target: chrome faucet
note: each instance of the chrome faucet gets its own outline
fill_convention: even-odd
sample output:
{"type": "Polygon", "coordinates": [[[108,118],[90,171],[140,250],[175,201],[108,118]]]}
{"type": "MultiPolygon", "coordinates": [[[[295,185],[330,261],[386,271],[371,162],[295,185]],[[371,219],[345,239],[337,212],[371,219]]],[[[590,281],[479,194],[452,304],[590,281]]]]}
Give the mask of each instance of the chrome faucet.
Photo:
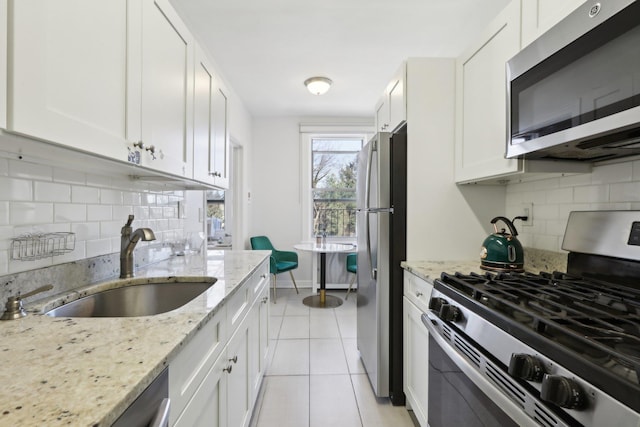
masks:
{"type": "Polygon", "coordinates": [[[121,232],[120,274],[120,278],[130,278],[134,276],[134,263],[133,254],[135,247],[140,240],[147,241],[151,241],[156,239],[153,231],[149,228],[139,228],[132,232],[131,224],[134,219],[134,215],[129,215],[127,223],[122,227],[121,232]]]}

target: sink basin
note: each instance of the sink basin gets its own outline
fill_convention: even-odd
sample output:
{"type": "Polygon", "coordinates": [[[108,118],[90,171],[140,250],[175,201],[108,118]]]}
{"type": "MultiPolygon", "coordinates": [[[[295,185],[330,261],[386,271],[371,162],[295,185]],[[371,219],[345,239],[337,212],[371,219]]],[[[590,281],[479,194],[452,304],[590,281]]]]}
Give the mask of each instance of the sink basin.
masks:
{"type": "Polygon", "coordinates": [[[207,281],[199,282],[174,282],[162,281],[128,285],[95,293],[70,302],[46,312],[46,315],[54,317],[130,317],[154,315],[174,310],[186,304],[207,290],[215,283],[216,279],[207,278],[207,281]]]}

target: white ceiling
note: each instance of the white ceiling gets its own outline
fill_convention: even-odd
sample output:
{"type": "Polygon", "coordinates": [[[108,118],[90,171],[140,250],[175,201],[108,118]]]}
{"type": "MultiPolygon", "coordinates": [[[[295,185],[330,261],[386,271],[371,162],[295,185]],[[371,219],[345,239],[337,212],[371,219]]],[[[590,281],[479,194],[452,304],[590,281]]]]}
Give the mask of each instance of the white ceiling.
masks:
{"type": "Polygon", "coordinates": [[[254,117],[269,116],[335,116],[362,117],[373,116],[375,103],[403,60],[409,57],[457,57],[509,0],[199,0],[171,0],[173,5],[214,59],[217,67],[254,117]],[[333,80],[333,86],[327,94],[320,96],[309,94],[302,82],[311,76],[325,76],[333,80]]]}

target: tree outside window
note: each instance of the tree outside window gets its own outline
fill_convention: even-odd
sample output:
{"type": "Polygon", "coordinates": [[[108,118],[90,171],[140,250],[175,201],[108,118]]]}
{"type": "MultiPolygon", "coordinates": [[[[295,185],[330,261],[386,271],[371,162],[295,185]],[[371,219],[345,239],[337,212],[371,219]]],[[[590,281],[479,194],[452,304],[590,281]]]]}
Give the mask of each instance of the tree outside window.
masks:
{"type": "Polygon", "coordinates": [[[356,230],[355,225],[357,158],[365,140],[361,137],[345,138],[336,138],[324,137],[322,138],[312,138],[312,168],[313,228],[313,234],[318,235],[326,234],[327,236],[336,237],[355,237],[356,230]]]}

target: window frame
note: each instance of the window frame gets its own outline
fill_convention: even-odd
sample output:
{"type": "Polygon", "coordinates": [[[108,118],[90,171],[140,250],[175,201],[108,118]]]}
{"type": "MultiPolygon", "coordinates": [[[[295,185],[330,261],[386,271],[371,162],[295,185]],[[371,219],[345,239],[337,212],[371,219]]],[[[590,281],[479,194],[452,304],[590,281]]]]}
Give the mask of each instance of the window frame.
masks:
{"type": "MultiPolygon", "coordinates": [[[[313,232],[313,197],[312,176],[312,141],[316,138],[362,138],[363,142],[363,146],[369,141],[374,134],[374,126],[371,124],[361,124],[357,125],[301,125],[300,129],[301,139],[300,162],[300,193],[302,221],[301,222],[302,229],[301,231],[302,239],[308,241],[312,241],[316,238],[313,232]]],[[[348,242],[355,242],[356,238],[347,236],[343,237],[338,236],[330,239],[348,242]]]]}

